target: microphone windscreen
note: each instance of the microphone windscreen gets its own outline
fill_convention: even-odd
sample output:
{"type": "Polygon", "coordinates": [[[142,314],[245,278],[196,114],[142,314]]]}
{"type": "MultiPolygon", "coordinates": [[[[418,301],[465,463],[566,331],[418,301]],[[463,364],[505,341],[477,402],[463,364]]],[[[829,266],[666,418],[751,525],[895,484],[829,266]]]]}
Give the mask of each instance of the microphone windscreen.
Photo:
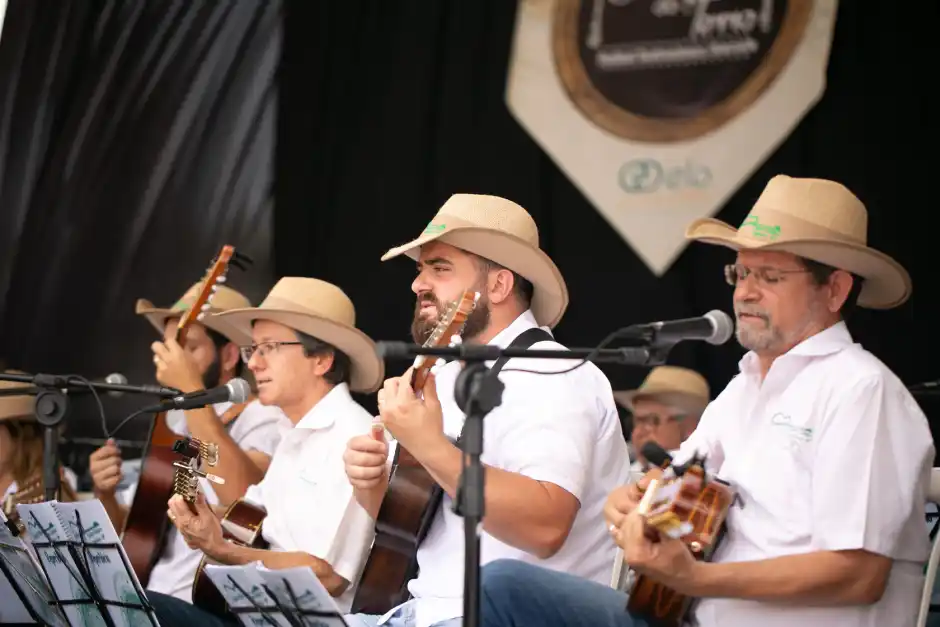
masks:
{"type": "Polygon", "coordinates": [[[251,391],[250,385],[243,378],[234,378],[226,384],[230,392],[229,399],[232,403],[237,404],[245,402],[249,398],[251,391]]]}
{"type": "Polygon", "coordinates": [[[718,345],[726,343],[732,336],[734,332],[734,324],[730,316],[726,313],[720,310],[712,310],[705,315],[712,323],[714,331],[712,337],[705,341],[711,344],[718,345]]]}

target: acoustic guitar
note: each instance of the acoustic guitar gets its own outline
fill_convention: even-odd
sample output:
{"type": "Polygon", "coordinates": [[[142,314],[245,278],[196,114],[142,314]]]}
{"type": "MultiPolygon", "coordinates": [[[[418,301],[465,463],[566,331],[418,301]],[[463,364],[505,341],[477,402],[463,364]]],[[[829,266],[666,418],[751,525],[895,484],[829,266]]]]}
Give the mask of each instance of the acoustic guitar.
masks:
{"type": "MultiPolygon", "coordinates": [[[[122,543],[128,558],[142,586],[146,589],[153,568],[164,550],[169,522],[166,514],[167,502],[174,492],[177,454],[172,448],[180,436],[169,428],[164,411],[155,416],[147,439],[148,443],[142,459],[138,486],[124,525],[122,543]]],[[[233,246],[225,245],[203,278],[203,286],[192,307],[182,313],[176,332],[176,341],[184,346],[188,329],[193,323],[202,320],[216,290],[216,285],[225,281],[229,265],[237,255],[233,246]]]]}
{"type": "MultiPolygon", "coordinates": [[[[237,544],[253,548],[268,549],[269,545],[262,536],[262,523],[267,514],[265,510],[240,498],[230,505],[221,519],[221,524],[224,538],[237,544]]],[[[223,596],[205,573],[205,565],[215,563],[203,554],[196,572],[192,588],[192,603],[197,606],[217,616],[228,616],[234,618],[223,596]]]]}
{"type": "MultiPolygon", "coordinates": [[[[654,542],[665,536],[681,540],[698,560],[710,560],[724,533],[726,516],[736,497],[734,490],[727,484],[706,475],[704,459],[697,456],[681,467],[671,466],[661,478],[651,480],[638,507],[647,525],[647,536],[654,542]]],[[[630,592],[626,609],[633,615],[644,619],[652,627],[679,627],[686,622],[694,599],[680,593],[645,575],[637,575],[630,592]]]]}
{"type": "MultiPolygon", "coordinates": [[[[408,599],[407,582],[415,576],[417,569],[416,553],[428,530],[443,497],[443,491],[413,455],[398,445],[387,491],[376,521],[374,543],[360,579],[352,607],[352,613],[382,614],[408,599]]],[[[447,306],[433,332],[423,346],[429,347],[449,345],[460,336],[467,318],[475,308],[480,294],[466,290],[461,298],[447,306]]],[[[419,355],[414,362],[411,386],[416,392],[421,391],[437,358],[419,355]]]]}

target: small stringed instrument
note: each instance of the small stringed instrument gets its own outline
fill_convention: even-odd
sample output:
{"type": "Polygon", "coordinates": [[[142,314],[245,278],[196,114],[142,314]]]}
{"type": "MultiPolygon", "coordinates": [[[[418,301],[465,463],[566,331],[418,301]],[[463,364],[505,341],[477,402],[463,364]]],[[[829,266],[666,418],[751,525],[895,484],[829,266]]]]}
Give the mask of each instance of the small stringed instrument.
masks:
{"type": "MultiPolygon", "coordinates": [[[[638,507],[647,524],[647,536],[654,542],[665,536],[683,541],[698,560],[710,560],[724,533],[727,514],[737,497],[734,491],[727,483],[706,476],[704,458],[695,456],[684,466],[670,466],[661,478],[651,480],[638,507]]],[[[680,627],[688,618],[693,598],[683,595],[645,575],[638,575],[633,583],[626,609],[633,615],[644,619],[653,627],[680,627]]]]}
{"type": "MultiPolygon", "coordinates": [[[[383,614],[408,598],[407,583],[417,572],[416,552],[423,540],[442,500],[443,492],[432,477],[408,451],[398,445],[387,491],[377,518],[374,543],[364,568],[352,606],[352,613],[383,614]]],[[[459,338],[467,318],[475,308],[480,294],[466,290],[461,298],[447,306],[429,339],[423,345],[427,347],[450,345],[453,338],[459,338]]],[[[411,386],[417,392],[422,389],[437,358],[419,355],[414,362],[411,386]]]]}
{"type": "MultiPolygon", "coordinates": [[[[268,549],[269,545],[262,536],[262,525],[267,511],[240,498],[230,505],[221,519],[221,524],[224,538],[237,544],[253,548],[268,549]]],[[[205,573],[205,565],[215,563],[203,554],[196,572],[192,588],[192,603],[197,606],[217,616],[229,616],[235,619],[223,596],[205,573]]]]}
{"type": "MultiPolygon", "coordinates": [[[[16,505],[21,504],[34,504],[44,502],[45,498],[44,484],[41,470],[31,479],[25,482],[23,486],[19,486],[16,492],[5,497],[2,502],[2,510],[7,519],[7,527],[16,535],[24,535],[25,527],[20,518],[16,505]]],[[[77,496],[68,481],[64,472],[60,468],[60,489],[59,502],[73,502],[77,500],[77,496]]]]}
{"type": "MultiPolygon", "coordinates": [[[[142,586],[146,589],[153,567],[163,553],[169,521],[166,515],[167,502],[173,493],[176,475],[177,454],[172,449],[179,436],[169,428],[164,411],[155,416],[148,438],[148,443],[142,459],[138,486],[123,529],[122,542],[128,558],[142,586]]],[[[191,308],[181,313],[176,333],[176,340],[181,345],[185,345],[186,335],[190,326],[204,317],[218,284],[225,282],[230,264],[239,267],[240,263],[246,263],[247,259],[236,252],[233,246],[225,245],[221,250],[204,277],[202,288],[191,308]]]]}

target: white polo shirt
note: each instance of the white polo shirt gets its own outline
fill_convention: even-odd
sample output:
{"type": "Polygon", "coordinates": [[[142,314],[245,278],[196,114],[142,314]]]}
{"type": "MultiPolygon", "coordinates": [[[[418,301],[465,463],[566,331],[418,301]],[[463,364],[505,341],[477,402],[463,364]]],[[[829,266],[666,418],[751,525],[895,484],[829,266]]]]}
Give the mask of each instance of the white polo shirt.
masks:
{"type": "Polygon", "coordinates": [[[927,420],[905,386],[882,362],[853,341],[843,322],[808,339],[775,360],[762,385],[757,357],[750,352],[740,361],[740,373],[707,408],[697,429],[681,447],[677,462],[685,462],[695,449],[708,455],[707,467],[739,489],[744,505],[733,507],[728,518],[728,534],[714,555],[717,562],[742,562],[817,551],[863,549],[895,560],[883,597],[870,606],[834,607],[804,607],[736,599],[702,599],[694,612],[700,627],[783,627],[806,626],[847,627],[914,627],[923,583],[923,568],[930,552],[923,519],[934,449],[927,420]]]}
{"type": "MultiPolygon", "coordinates": [[[[627,447],[608,379],[594,364],[587,363],[568,373],[543,375],[511,370],[517,368],[551,373],[566,370],[579,362],[575,360],[510,359],[498,376],[505,385],[501,403],[484,420],[484,449],[481,459],[484,464],[558,485],[578,498],[581,506],[565,544],[553,557],[544,560],[499,541],[483,531],[481,535],[481,564],[504,558],[518,559],[608,584],[616,550],[605,528],[602,511],[608,492],[627,481],[629,470],[627,447]]],[[[427,536],[417,553],[419,576],[408,585],[416,601],[416,627],[425,627],[463,614],[464,544],[464,519],[453,513],[451,497],[445,496],[427,536]]],[[[445,434],[455,438],[459,435],[466,417],[454,399],[454,385],[461,365],[452,361],[436,371],[437,391],[442,405],[445,434]]],[[[504,347],[524,331],[538,326],[528,310],[489,343],[504,347]]],[[[546,341],[531,345],[534,349],[564,349],[559,343],[546,341]]]]}
{"type": "Polygon", "coordinates": [[[262,534],[274,550],[304,552],[328,562],[337,574],[350,582],[349,588],[335,600],[343,612],[349,611],[359,578],[373,539],[374,521],[357,502],[346,474],[342,457],[348,441],[353,437],[370,433],[373,417],[351,397],[346,383],[336,386],[322,399],[285,435],[276,451],[268,471],[261,483],[250,487],[244,498],[265,508],[267,512],[262,528],[262,534]]]}
{"type": "MultiPolygon", "coordinates": [[[[164,552],[152,570],[147,589],[176,597],[191,603],[192,583],[203,553],[189,548],[175,526],[169,525],[166,534],[164,552]]],[[[229,432],[233,440],[245,451],[258,451],[269,455],[273,454],[282,436],[291,429],[292,423],[278,407],[263,405],[256,400],[247,405],[231,426],[229,432]]],[[[167,426],[182,437],[189,434],[183,410],[173,410],[167,413],[167,426]]],[[[219,500],[212,487],[212,483],[200,478],[200,487],[210,505],[218,504],[219,500]]],[[[131,504],[137,484],[123,492],[121,500],[127,504],[131,504]]],[[[214,410],[219,417],[233,405],[229,402],[212,405],[214,410]]]]}

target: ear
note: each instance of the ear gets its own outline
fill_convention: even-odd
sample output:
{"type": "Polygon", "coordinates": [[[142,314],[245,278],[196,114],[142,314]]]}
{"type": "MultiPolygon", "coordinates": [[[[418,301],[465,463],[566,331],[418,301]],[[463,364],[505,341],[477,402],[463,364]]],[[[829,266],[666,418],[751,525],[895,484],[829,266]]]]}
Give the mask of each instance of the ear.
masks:
{"type": "Polygon", "coordinates": [[[323,352],[319,352],[310,358],[314,374],[320,377],[324,376],[332,367],[334,359],[334,355],[332,351],[327,351],[323,352]]]}
{"type": "Polygon", "coordinates": [[[240,358],[240,349],[234,342],[228,342],[221,348],[220,355],[221,368],[223,372],[234,372],[240,358]]]}
{"type": "Polygon", "coordinates": [[[488,278],[489,288],[489,301],[494,304],[498,304],[503,302],[512,297],[514,286],[514,277],[512,271],[505,269],[501,269],[495,272],[492,272],[488,278]]]}
{"type": "Polygon", "coordinates": [[[836,313],[843,307],[855,281],[851,274],[842,270],[836,270],[830,277],[828,285],[829,294],[828,298],[827,307],[831,313],[836,313]]]}

